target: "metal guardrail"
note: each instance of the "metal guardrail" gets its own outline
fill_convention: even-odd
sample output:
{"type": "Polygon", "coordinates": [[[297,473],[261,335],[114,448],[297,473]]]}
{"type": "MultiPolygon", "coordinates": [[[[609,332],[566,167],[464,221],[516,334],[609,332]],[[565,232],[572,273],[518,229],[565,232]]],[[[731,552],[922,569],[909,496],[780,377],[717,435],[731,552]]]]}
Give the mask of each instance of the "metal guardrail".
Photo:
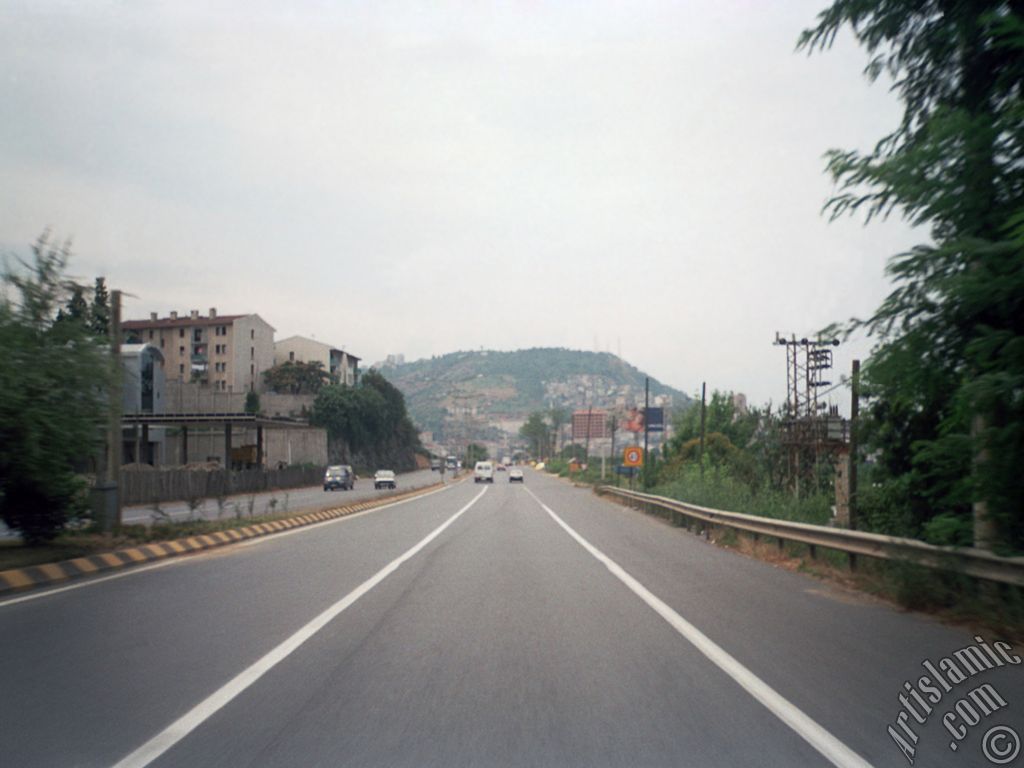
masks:
{"type": "Polygon", "coordinates": [[[707,526],[719,526],[787,541],[799,542],[811,546],[831,549],[857,556],[907,562],[935,569],[952,571],[987,580],[1024,587],[1024,557],[1004,558],[984,550],[969,548],[940,547],[912,539],[888,536],[867,532],[814,525],[719,510],[677,501],[669,498],[607,486],[598,486],[597,492],[660,508],[702,522],[707,526]]]}

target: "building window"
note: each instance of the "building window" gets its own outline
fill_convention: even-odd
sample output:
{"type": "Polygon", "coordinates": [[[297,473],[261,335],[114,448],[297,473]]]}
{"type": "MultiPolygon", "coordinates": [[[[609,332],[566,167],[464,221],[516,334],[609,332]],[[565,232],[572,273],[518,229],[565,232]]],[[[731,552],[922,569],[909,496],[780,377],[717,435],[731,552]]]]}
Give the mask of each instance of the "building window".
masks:
{"type": "Polygon", "coordinates": [[[250,366],[250,376],[253,377],[254,377],[254,366],[252,363],[250,366]]]}
{"type": "Polygon", "coordinates": [[[255,335],[254,333],[254,329],[251,329],[250,332],[250,338],[253,339],[254,339],[255,335]]]}
{"type": "Polygon", "coordinates": [[[184,374],[184,364],[180,364],[179,367],[179,372],[180,374],[184,374]]]}
{"type": "Polygon", "coordinates": [[[289,353],[289,360],[290,362],[294,362],[295,356],[293,351],[292,351],[290,352],[289,353]]]}
{"type": "Polygon", "coordinates": [[[251,347],[250,350],[250,358],[251,360],[254,359],[254,347],[251,347]]]}
{"type": "Polygon", "coordinates": [[[184,346],[179,346],[179,356],[184,356],[185,352],[185,350],[184,346]]]}
{"type": "Polygon", "coordinates": [[[163,349],[164,349],[165,345],[165,340],[161,336],[160,341],[160,348],[163,349]]]}
{"type": "Polygon", "coordinates": [[[180,328],[182,329],[179,329],[179,338],[184,338],[185,334],[185,332],[184,328],[180,328]]]}
{"type": "Polygon", "coordinates": [[[149,330],[148,335],[148,337],[151,341],[154,337],[154,332],[153,330],[149,330]]]}

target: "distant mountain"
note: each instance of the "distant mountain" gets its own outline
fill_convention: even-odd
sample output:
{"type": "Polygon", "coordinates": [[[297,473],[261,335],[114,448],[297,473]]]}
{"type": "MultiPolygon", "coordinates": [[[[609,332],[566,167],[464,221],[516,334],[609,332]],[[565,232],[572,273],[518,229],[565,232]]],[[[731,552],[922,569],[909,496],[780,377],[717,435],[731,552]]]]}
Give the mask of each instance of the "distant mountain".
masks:
{"type": "MultiPolygon", "coordinates": [[[[499,439],[501,432],[514,432],[530,413],[557,407],[569,411],[590,407],[612,410],[643,406],[645,374],[614,355],[557,348],[535,348],[510,352],[484,351],[459,352],[397,365],[384,365],[380,371],[404,393],[411,417],[421,429],[431,431],[439,442],[452,438],[499,439]]],[[[676,409],[686,407],[691,400],[686,394],[650,378],[651,405],[661,405],[676,409]]]]}

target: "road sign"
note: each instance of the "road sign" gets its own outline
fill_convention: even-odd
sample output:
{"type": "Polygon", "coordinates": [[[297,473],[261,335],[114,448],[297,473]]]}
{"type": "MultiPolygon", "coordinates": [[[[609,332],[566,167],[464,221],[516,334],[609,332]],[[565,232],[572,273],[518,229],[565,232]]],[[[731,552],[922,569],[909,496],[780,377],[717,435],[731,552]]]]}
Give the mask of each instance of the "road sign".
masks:
{"type": "Polygon", "coordinates": [[[623,454],[623,465],[629,467],[638,467],[642,465],[643,461],[643,454],[642,449],[636,446],[625,447],[623,454]]]}
{"type": "Polygon", "coordinates": [[[645,422],[649,432],[664,432],[664,409],[660,407],[647,407],[645,410],[645,422]]]}

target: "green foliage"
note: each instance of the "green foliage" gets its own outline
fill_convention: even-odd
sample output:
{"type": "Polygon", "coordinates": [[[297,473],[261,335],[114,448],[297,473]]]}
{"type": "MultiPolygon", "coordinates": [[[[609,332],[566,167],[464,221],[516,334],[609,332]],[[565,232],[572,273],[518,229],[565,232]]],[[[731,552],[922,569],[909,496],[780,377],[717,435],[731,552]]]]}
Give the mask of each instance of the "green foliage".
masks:
{"type": "Polygon", "coordinates": [[[467,468],[471,468],[479,461],[486,461],[489,457],[487,449],[482,445],[475,443],[470,443],[467,447],[463,462],[463,466],[467,468]]]}
{"type": "Polygon", "coordinates": [[[938,515],[930,519],[924,526],[924,540],[935,545],[946,546],[964,547],[970,545],[973,537],[973,525],[971,520],[947,512],[938,515]]]}
{"type": "Polygon", "coordinates": [[[246,393],[244,408],[245,413],[250,414],[258,414],[260,411],[260,399],[258,393],[251,390],[246,393]]]}
{"type": "Polygon", "coordinates": [[[307,362],[299,361],[286,361],[264,372],[264,380],[268,387],[275,392],[283,394],[316,394],[326,385],[330,383],[330,375],[324,368],[322,362],[318,361],[307,362]]]}
{"type": "Polygon", "coordinates": [[[890,501],[906,508],[894,516],[908,521],[915,533],[935,530],[930,519],[957,520],[958,530],[965,530],[973,501],[985,501],[1006,550],[1024,550],[1024,479],[1019,469],[1024,463],[1024,182],[1024,22],[1019,5],[989,0],[967,3],[837,0],[819,16],[818,25],[802,34],[799,45],[811,51],[829,47],[840,29],[848,25],[871,57],[866,72],[871,79],[890,73],[905,110],[901,122],[867,154],[832,149],[827,166],[840,191],[825,206],[833,217],[862,211],[868,219],[896,212],[915,224],[930,226],[932,242],[893,257],[887,269],[895,288],[869,319],[849,321],[846,331],[866,330],[879,340],[865,371],[870,406],[865,445],[882,458],[871,482],[893,487],[890,501]]]}
{"type": "MultiPolygon", "coordinates": [[[[742,413],[735,406],[732,392],[715,390],[706,405],[705,422],[705,434],[717,433],[725,437],[728,442],[740,448],[746,448],[758,428],[761,414],[756,408],[742,413]]],[[[674,432],[673,438],[670,442],[670,452],[675,453],[686,443],[700,436],[701,407],[699,401],[677,414],[673,422],[674,432]]]]}
{"type": "Polygon", "coordinates": [[[538,459],[547,456],[552,453],[552,430],[544,419],[544,415],[540,412],[531,412],[525,423],[520,427],[519,434],[530,443],[532,455],[538,459]]]}
{"type": "Polygon", "coordinates": [[[417,431],[406,411],[404,396],[376,370],[372,369],[363,375],[358,386],[331,384],[321,388],[313,404],[311,423],[327,428],[331,460],[363,466],[385,466],[398,470],[412,469],[415,465],[415,454],[422,450],[417,431]]]}
{"type": "Polygon", "coordinates": [[[581,462],[586,461],[586,451],[585,446],[574,443],[564,446],[559,453],[559,458],[566,460],[574,459],[581,462]]]}
{"type": "Polygon", "coordinates": [[[93,333],[100,337],[108,338],[110,331],[110,320],[111,312],[109,300],[109,296],[104,277],[96,277],[94,285],[93,298],[89,313],[88,322],[93,333]]]}
{"type": "Polygon", "coordinates": [[[52,539],[71,517],[83,513],[86,506],[85,482],[76,472],[98,449],[106,414],[106,394],[111,376],[108,353],[83,322],[56,319],[61,304],[74,298],[77,287],[62,277],[71,254],[68,244],[55,245],[45,233],[32,245],[33,261],[27,264],[19,260],[15,269],[8,265],[3,276],[4,291],[0,293],[0,375],[0,509],[0,518],[31,544],[52,539]]]}
{"type": "Polygon", "coordinates": [[[818,493],[796,499],[789,492],[763,487],[754,489],[745,481],[737,477],[728,465],[706,465],[703,475],[695,462],[676,467],[669,480],[664,479],[652,489],[652,493],[707,507],[780,519],[817,524],[827,524],[831,518],[832,495],[828,493],[818,493]]]}
{"type": "Polygon", "coordinates": [[[552,443],[554,450],[559,450],[563,425],[570,423],[571,415],[565,408],[555,407],[548,410],[547,416],[552,432],[552,443]]]}

